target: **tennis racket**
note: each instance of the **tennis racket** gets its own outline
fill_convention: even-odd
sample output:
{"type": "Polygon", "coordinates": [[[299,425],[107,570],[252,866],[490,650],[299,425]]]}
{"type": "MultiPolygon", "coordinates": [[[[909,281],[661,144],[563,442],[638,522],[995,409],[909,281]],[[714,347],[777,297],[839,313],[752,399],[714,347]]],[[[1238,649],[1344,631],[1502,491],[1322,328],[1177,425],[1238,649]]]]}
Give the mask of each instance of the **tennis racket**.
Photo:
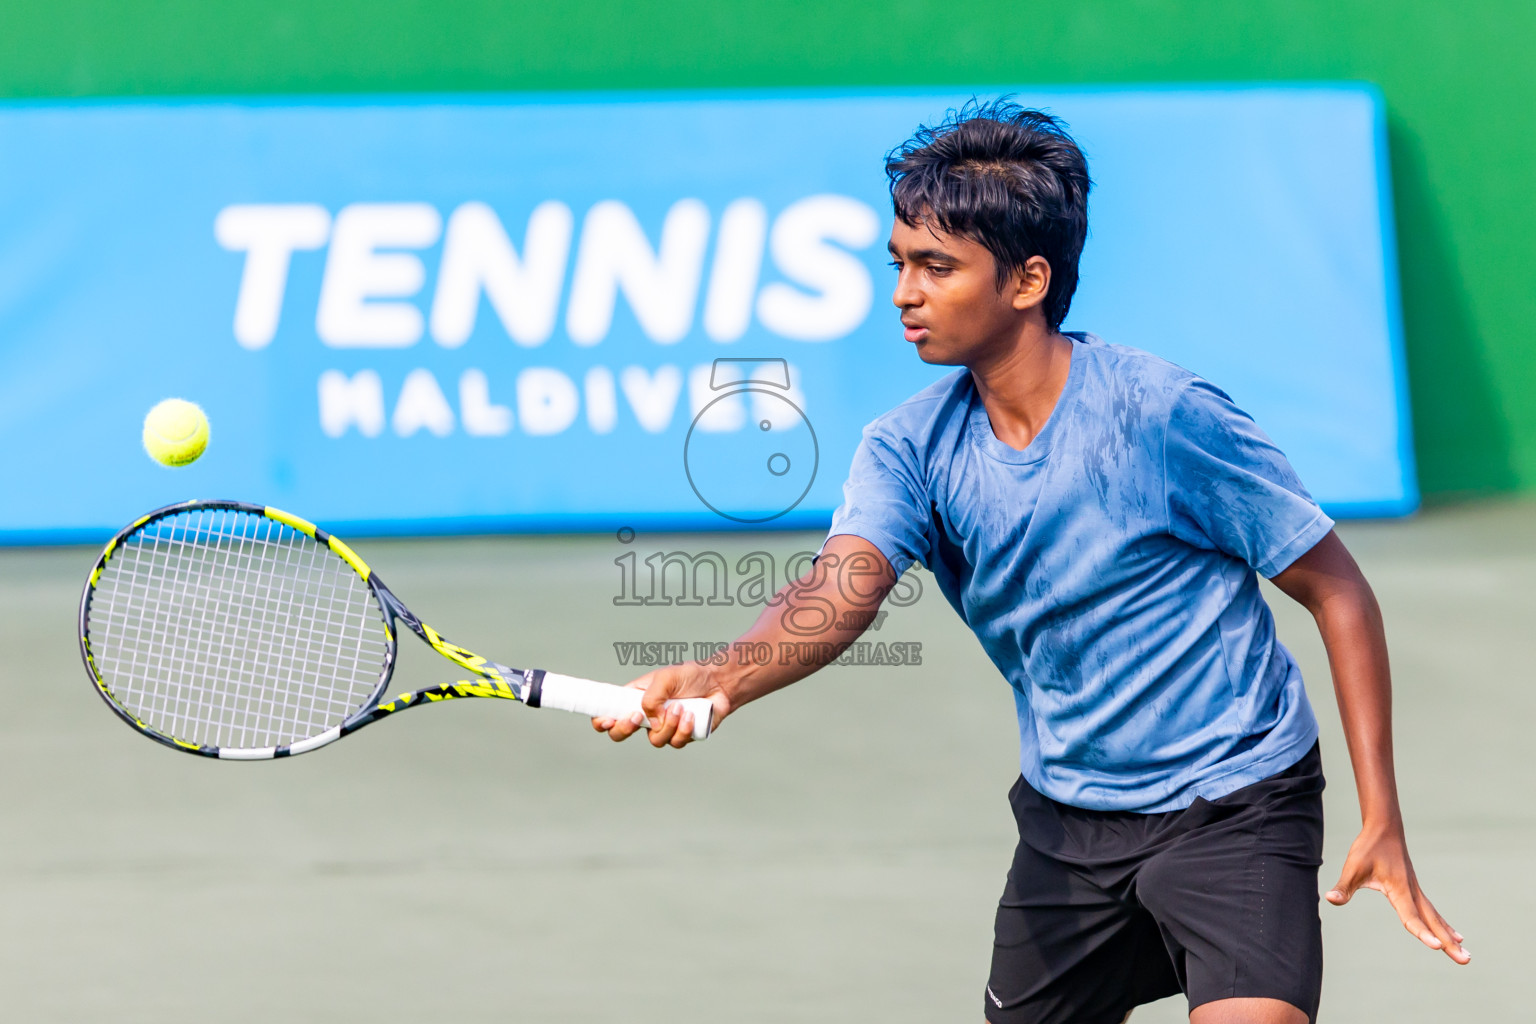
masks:
{"type": "MultiPolygon", "coordinates": [[[[345,543],[312,524],[278,509],[234,501],[189,501],[156,510],[133,523],[108,542],[90,574],[78,611],[81,652],[94,686],[113,712],[139,732],[178,750],[229,760],[271,759],[312,751],[403,709],[464,697],[498,698],[597,717],[623,718],[641,710],[639,690],[494,662],[449,642],[413,614],[345,543]],[[473,677],[385,697],[395,663],[397,628],[400,623],[473,677]]],[[[694,739],[705,739],[711,730],[713,709],[707,698],[675,700],[694,715],[694,739]]]]}

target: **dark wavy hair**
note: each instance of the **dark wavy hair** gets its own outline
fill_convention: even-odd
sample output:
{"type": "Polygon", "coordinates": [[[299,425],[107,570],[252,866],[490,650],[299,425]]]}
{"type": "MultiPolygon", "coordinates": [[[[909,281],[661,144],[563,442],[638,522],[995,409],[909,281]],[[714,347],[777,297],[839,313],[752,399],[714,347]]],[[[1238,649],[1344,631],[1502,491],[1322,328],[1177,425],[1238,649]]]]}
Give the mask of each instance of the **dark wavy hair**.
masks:
{"type": "Polygon", "coordinates": [[[1024,108],[1005,98],[985,103],[974,99],[958,110],[950,110],[941,124],[920,127],[909,140],[886,155],[886,168],[896,217],[911,227],[929,221],[944,232],[965,237],[985,247],[996,259],[998,288],[1032,256],[1044,257],[1052,271],[1043,309],[1051,330],[1058,330],[1066,316],[1078,282],[1078,264],[1087,233],[1087,199],[1091,184],[1085,158],[1062,121],[1042,111],[1024,108]]]}

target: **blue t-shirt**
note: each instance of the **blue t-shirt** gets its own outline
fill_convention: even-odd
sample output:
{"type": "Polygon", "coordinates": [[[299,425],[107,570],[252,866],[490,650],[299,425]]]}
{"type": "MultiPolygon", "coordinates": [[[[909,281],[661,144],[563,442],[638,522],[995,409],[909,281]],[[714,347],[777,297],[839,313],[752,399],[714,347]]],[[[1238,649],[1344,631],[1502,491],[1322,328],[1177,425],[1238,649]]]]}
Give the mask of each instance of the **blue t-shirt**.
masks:
{"type": "Polygon", "coordinates": [[[1290,767],[1314,744],[1318,730],[1295,660],[1280,643],[1255,574],[1273,577],[1324,538],[1334,525],[1311,498],[1282,453],[1222,391],[1191,373],[1148,353],[1075,334],[1067,383],[1043,431],[1021,452],[998,440],[968,371],[950,374],[865,428],[829,535],[859,535],[881,550],[898,574],[921,561],[1013,688],[1020,732],[1022,773],[1033,787],[1059,802],[1092,809],[1155,812],[1185,808],[1198,797],[1213,799],[1290,767]]]}

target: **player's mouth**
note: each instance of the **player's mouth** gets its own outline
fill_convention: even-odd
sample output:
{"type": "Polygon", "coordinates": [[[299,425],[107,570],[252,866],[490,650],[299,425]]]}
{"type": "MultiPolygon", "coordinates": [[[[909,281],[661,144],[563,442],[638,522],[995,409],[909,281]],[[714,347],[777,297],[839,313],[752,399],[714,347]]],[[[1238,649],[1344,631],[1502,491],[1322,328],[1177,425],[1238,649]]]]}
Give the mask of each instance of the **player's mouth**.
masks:
{"type": "Polygon", "coordinates": [[[927,327],[911,323],[903,319],[904,333],[905,340],[911,343],[916,343],[926,339],[929,332],[927,327]]]}

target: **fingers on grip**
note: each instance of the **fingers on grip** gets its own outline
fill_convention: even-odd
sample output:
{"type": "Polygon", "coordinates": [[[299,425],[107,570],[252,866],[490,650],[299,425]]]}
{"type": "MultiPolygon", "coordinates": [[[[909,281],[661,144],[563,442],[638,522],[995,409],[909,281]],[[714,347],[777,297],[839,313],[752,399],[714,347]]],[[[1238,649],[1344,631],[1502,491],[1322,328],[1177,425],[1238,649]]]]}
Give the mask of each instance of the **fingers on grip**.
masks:
{"type": "Polygon", "coordinates": [[[668,702],[668,706],[681,704],[682,712],[692,716],[692,738],[697,741],[708,738],[712,730],[714,706],[708,698],[684,698],[668,702]]]}
{"type": "MultiPolygon", "coordinates": [[[[620,723],[637,713],[644,714],[641,705],[643,690],[546,673],[543,683],[540,706],[580,713],[596,719],[612,719],[620,723]]],[[[667,707],[681,703],[694,717],[693,739],[702,740],[709,735],[713,714],[713,704],[706,698],[686,698],[667,702],[667,707]]]]}

